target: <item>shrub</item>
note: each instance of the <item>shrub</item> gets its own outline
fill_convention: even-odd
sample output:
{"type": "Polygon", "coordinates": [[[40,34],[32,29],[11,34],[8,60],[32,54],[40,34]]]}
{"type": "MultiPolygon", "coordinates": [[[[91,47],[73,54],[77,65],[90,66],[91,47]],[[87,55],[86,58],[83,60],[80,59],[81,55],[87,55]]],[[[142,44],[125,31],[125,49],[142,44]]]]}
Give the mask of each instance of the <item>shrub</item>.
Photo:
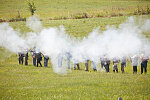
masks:
{"type": "Polygon", "coordinates": [[[28,1],[28,6],[32,16],[33,14],[34,16],[34,12],[36,11],[36,9],[35,5],[33,1],[28,0],[27,3],[28,1]]]}

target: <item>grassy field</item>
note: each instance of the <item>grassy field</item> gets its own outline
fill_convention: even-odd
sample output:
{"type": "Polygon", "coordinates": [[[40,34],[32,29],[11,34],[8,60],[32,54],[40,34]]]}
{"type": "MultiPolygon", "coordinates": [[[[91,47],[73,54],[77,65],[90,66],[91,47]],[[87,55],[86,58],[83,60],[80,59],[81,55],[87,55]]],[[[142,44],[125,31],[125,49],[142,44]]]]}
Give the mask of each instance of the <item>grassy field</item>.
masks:
{"type": "MultiPolygon", "coordinates": [[[[110,73],[100,72],[102,71],[94,72],[91,67],[89,72],[84,71],[85,66],[82,62],[81,66],[81,70],[74,70],[70,71],[66,76],[62,76],[54,73],[50,62],[48,68],[40,67],[39,68],[32,66],[32,59],[30,55],[29,62],[29,66],[18,65],[17,57],[18,58],[16,54],[12,54],[4,49],[0,48],[0,87],[0,100],[16,100],[20,99],[35,100],[44,100],[59,99],[68,100],[72,99],[75,100],[79,99],[84,100],[92,100],[90,99],[98,100],[96,99],[106,100],[110,99],[113,100],[117,100],[120,96],[125,100],[150,100],[150,63],[148,65],[148,73],[141,75],[140,72],[140,64],[138,67],[138,74],[132,74],[132,67],[131,62],[128,62],[127,66],[125,69],[126,74],[122,74],[120,70],[120,63],[119,66],[119,73],[112,73],[112,63],[110,66],[110,73]]],[[[101,18],[80,19],[60,20],[56,20],[42,21],[43,26],[46,27],[53,26],[51,27],[58,26],[63,24],[66,29],[67,33],[73,36],[78,37],[82,37],[87,36],[87,33],[92,31],[94,27],[99,27],[104,31],[106,25],[116,25],[116,26],[126,20],[128,16],[121,16],[123,17],[101,18]]],[[[21,32],[27,32],[31,30],[25,26],[25,22],[13,22],[9,24],[16,29],[20,29],[21,32]]],[[[139,16],[142,17],[150,17],[148,16],[139,16]]]]}
{"type": "Polygon", "coordinates": [[[92,71],[91,67],[89,72],[85,72],[84,70],[85,66],[81,63],[81,70],[72,70],[72,72],[69,71],[68,75],[64,76],[59,75],[54,73],[51,66],[48,66],[48,68],[40,67],[36,67],[32,66],[32,60],[30,55],[29,62],[29,66],[19,65],[18,66],[17,55],[14,55],[4,60],[1,59],[0,64],[0,99],[3,100],[16,100],[20,99],[31,100],[46,100],[59,99],[68,100],[72,99],[75,100],[79,99],[84,100],[92,100],[90,99],[98,100],[96,99],[106,100],[110,99],[113,100],[117,100],[119,96],[120,97],[121,97],[125,100],[149,100],[150,98],[150,64],[150,62],[148,66],[148,72],[145,76],[145,74],[141,75],[140,72],[140,66],[138,66],[138,74],[132,74],[132,67],[130,62],[128,62],[127,66],[125,69],[126,74],[122,74],[120,70],[120,63],[119,66],[119,73],[113,73],[112,70],[112,63],[110,66],[110,73],[100,72],[101,71],[96,72],[92,71]]]}
{"type": "MultiPolygon", "coordinates": [[[[88,36],[89,33],[93,31],[93,29],[97,28],[98,26],[102,32],[103,31],[106,30],[106,26],[109,25],[113,25],[117,27],[120,24],[126,21],[130,16],[118,16],[120,17],[115,17],[107,18],[109,17],[103,18],[95,18],[79,19],[75,19],[59,20],[47,20],[41,21],[42,25],[46,28],[49,27],[57,27],[61,25],[63,25],[65,27],[66,31],[66,33],[74,37],[77,37],[82,38],[88,36]]],[[[30,32],[31,30],[26,26],[26,22],[25,21],[21,21],[19,22],[10,22],[9,24],[16,30],[18,30],[24,34],[26,33],[24,32],[30,32]]],[[[142,15],[138,16],[132,16],[138,19],[142,18],[142,19],[146,18],[150,18],[150,15],[142,15]]],[[[149,33],[148,33],[143,33],[148,36],[150,35],[149,33]]]]}
{"type": "MultiPolygon", "coordinates": [[[[150,8],[150,1],[148,0],[34,0],[35,5],[37,9],[35,13],[36,14],[42,19],[60,19],[73,18],[92,17],[109,17],[114,16],[133,15],[137,13],[135,12],[139,11],[140,12],[136,14],[141,14],[147,11],[147,7],[150,8]]],[[[31,15],[29,9],[28,11],[28,7],[27,0],[0,0],[0,19],[4,19],[4,20],[16,18],[18,17],[18,10],[20,14],[20,15],[22,18],[26,18],[30,16],[31,15]]]]}
{"type": "MultiPolygon", "coordinates": [[[[110,66],[110,73],[102,72],[100,71],[94,72],[91,67],[89,72],[84,71],[85,66],[83,62],[81,65],[81,70],[69,70],[67,75],[64,76],[54,73],[50,62],[48,68],[40,67],[36,67],[32,66],[32,59],[30,54],[29,62],[29,66],[22,65],[18,65],[18,56],[8,51],[1,47],[0,48],[0,100],[54,100],[92,100],[117,100],[120,96],[124,100],[150,100],[150,60],[148,66],[148,73],[141,75],[140,72],[140,64],[138,67],[138,74],[133,74],[132,70],[132,66],[129,60],[125,69],[125,74],[121,74],[120,62],[119,65],[119,73],[113,73],[112,64],[110,66]]],[[[150,4],[150,0],[87,0],[34,0],[37,10],[35,13],[43,20],[42,23],[44,27],[57,27],[62,24],[65,28],[67,33],[75,37],[82,38],[88,35],[94,28],[99,27],[102,31],[105,30],[107,25],[113,25],[117,26],[121,23],[125,21],[130,15],[134,15],[135,11],[139,8],[145,10],[150,4]],[[86,13],[89,18],[83,19],[73,19],[82,16],[86,13]],[[61,20],[48,20],[50,19],[63,19],[61,20]],[[71,19],[62,20],[66,18],[70,18],[71,19]],[[117,17],[111,17],[115,15],[117,17]]],[[[30,15],[27,5],[26,0],[0,0],[0,19],[7,20],[13,19],[18,17],[18,10],[22,18],[28,18],[30,15]]],[[[23,34],[31,31],[26,25],[26,21],[20,21],[18,22],[11,22],[9,23],[14,29],[19,30],[23,34]]],[[[140,17],[146,18],[150,18],[150,15],[146,16],[137,15],[133,17],[141,18],[140,17]]],[[[148,37],[150,33],[142,33],[148,37]]],[[[100,64],[98,67],[100,68],[100,64]]],[[[73,65],[70,66],[73,67],[73,65]]]]}

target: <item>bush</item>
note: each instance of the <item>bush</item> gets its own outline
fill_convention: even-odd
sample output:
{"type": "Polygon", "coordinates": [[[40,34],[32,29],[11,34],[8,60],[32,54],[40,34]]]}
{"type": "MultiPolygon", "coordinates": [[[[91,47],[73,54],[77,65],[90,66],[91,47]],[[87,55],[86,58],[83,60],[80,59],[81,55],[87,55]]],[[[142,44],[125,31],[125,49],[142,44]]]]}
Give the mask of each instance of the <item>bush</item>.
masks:
{"type": "Polygon", "coordinates": [[[36,9],[35,5],[33,1],[28,0],[27,3],[28,1],[28,6],[32,16],[33,14],[34,16],[34,12],[36,11],[36,9]]]}

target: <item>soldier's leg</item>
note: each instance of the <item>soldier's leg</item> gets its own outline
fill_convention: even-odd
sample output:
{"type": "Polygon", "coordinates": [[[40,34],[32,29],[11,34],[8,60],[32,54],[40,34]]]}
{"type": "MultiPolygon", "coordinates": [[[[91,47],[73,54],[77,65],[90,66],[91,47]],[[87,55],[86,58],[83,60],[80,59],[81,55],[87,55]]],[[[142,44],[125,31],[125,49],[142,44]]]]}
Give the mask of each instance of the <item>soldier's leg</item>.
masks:
{"type": "Polygon", "coordinates": [[[25,65],[28,65],[27,59],[25,59],[25,65]]]}
{"type": "Polygon", "coordinates": [[[115,66],[113,64],[113,72],[115,72],[115,66]]]}
{"type": "Polygon", "coordinates": [[[58,67],[60,67],[61,69],[62,65],[63,57],[62,56],[58,56],[58,67]]]}
{"type": "Polygon", "coordinates": [[[79,64],[80,63],[77,64],[78,70],[80,69],[79,64]]]}
{"type": "Polygon", "coordinates": [[[104,65],[105,64],[101,63],[101,67],[103,70],[104,65]]]}
{"type": "Polygon", "coordinates": [[[70,68],[70,58],[71,57],[67,56],[67,64],[69,70],[70,68]]]}
{"type": "Polygon", "coordinates": [[[107,65],[104,65],[106,72],[108,72],[107,67],[107,65]]]}
{"type": "Polygon", "coordinates": [[[121,64],[121,70],[123,74],[124,72],[124,64],[121,64]]]}
{"type": "Polygon", "coordinates": [[[48,65],[48,59],[46,59],[46,68],[48,65]]]}
{"type": "Polygon", "coordinates": [[[23,66],[23,59],[21,59],[21,62],[23,66]]]}
{"type": "Polygon", "coordinates": [[[145,66],[144,69],[145,69],[145,73],[147,73],[147,66],[145,66]]]}
{"type": "Polygon", "coordinates": [[[108,73],[109,71],[109,63],[108,65],[108,73]]]}
{"type": "Polygon", "coordinates": [[[116,65],[116,71],[118,74],[118,67],[116,65]]]}
{"type": "Polygon", "coordinates": [[[44,56],[44,67],[46,67],[46,58],[44,56]]]}
{"type": "Polygon", "coordinates": [[[41,61],[40,59],[39,63],[42,68],[42,66],[41,61]]]}
{"type": "Polygon", "coordinates": [[[135,71],[135,66],[133,66],[133,74],[135,71]]]}
{"type": "Polygon", "coordinates": [[[143,64],[141,62],[141,74],[143,74],[143,64]]]}
{"type": "Polygon", "coordinates": [[[35,66],[35,58],[33,58],[33,66],[35,66]]]}
{"type": "Polygon", "coordinates": [[[109,72],[109,65],[107,63],[106,68],[106,72],[109,72]]]}
{"type": "Polygon", "coordinates": [[[39,60],[37,58],[37,68],[38,66],[39,60]]]}
{"type": "Polygon", "coordinates": [[[28,59],[26,63],[28,66],[28,59]]]}
{"type": "Polygon", "coordinates": [[[134,72],[137,73],[137,66],[133,66],[136,68],[134,68],[134,72]]]}
{"type": "Polygon", "coordinates": [[[76,70],[76,64],[74,64],[74,70],[76,70]]]}
{"type": "Polygon", "coordinates": [[[96,63],[94,61],[92,62],[93,66],[93,70],[96,71],[97,71],[96,67],[96,63]]]}
{"type": "Polygon", "coordinates": [[[88,61],[86,61],[85,66],[85,71],[88,71],[88,61]]]}

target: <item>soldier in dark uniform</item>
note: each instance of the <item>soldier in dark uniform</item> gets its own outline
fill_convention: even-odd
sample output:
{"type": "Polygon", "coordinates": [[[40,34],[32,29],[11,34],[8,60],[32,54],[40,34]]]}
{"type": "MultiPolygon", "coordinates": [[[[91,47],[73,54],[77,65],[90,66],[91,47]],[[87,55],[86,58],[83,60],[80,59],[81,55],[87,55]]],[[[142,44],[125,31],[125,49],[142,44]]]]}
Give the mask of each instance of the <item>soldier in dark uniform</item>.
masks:
{"type": "Polygon", "coordinates": [[[28,50],[25,55],[25,65],[28,65],[28,50]]]}
{"type": "Polygon", "coordinates": [[[80,70],[79,64],[80,63],[76,63],[75,65],[74,63],[74,70],[76,70],[76,65],[79,71],[79,68],[80,70]]]}
{"type": "Polygon", "coordinates": [[[19,59],[19,64],[23,64],[23,60],[24,54],[23,52],[19,52],[18,54],[19,56],[18,61],[19,59]]]}
{"type": "Polygon", "coordinates": [[[86,60],[85,65],[85,71],[89,71],[88,67],[89,63],[89,60],[86,60]]]}
{"type": "Polygon", "coordinates": [[[41,62],[42,58],[41,52],[37,52],[39,53],[36,53],[37,63],[37,68],[39,63],[42,68],[42,66],[41,62]]]}
{"type": "Polygon", "coordinates": [[[44,55],[44,66],[47,67],[48,66],[48,62],[49,58],[47,55],[44,55]]]}
{"type": "Polygon", "coordinates": [[[108,58],[104,57],[104,66],[106,70],[106,72],[110,72],[109,71],[110,60],[108,58]]]}
{"type": "Polygon", "coordinates": [[[124,72],[124,67],[126,67],[126,57],[125,56],[121,58],[121,70],[123,74],[124,72]]]}
{"type": "Polygon", "coordinates": [[[119,59],[118,61],[115,57],[113,60],[113,72],[115,72],[115,70],[118,74],[118,67],[117,66],[119,62],[119,59]]]}
{"type": "Polygon", "coordinates": [[[149,58],[150,57],[148,57],[143,54],[142,53],[141,59],[142,63],[141,61],[141,74],[143,74],[143,68],[146,74],[147,72],[147,65],[149,58]]]}

